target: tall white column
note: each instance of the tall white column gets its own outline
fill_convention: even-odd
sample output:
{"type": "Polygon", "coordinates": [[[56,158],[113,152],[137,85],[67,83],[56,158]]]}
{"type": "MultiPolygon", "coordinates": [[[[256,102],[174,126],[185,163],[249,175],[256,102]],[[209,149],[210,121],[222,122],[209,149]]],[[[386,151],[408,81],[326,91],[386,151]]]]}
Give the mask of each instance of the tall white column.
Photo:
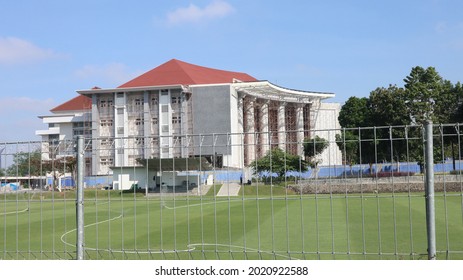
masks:
{"type": "Polygon", "coordinates": [[[244,94],[240,93],[237,93],[237,105],[238,125],[237,134],[232,134],[231,136],[232,140],[232,154],[233,154],[239,157],[238,159],[237,157],[237,162],[239,162],[239,168],[243,168],[245,163],[244,160],[244,139],[243,134],[245,129],[244,126],[244,94]],[[233,144],[234,142],[235,144],[234,146],[233,144]]]}
{"type": "Polygon", "coordinates": [[[144,123],[143,128],[144,126],[144,148],[143,146],[144,153],[144,157],[146,158],[150,158],[151,156],[151,152],[149,140],[146,137],[151,135],[151,114],[149,96],[149,92],[145,90],[144,94],[143,111],[144,118],[143,116],[144,123]]]}
{"type": "Polygon", "coordinates": [[[278,145],[280,149],[285,150],[286,150],[286,129],[285,112],[286,102],[282,102],[279,104],[278,113],[278,145]]]}
{"type": "Polygon", "coordinates": [[[92,94],[92,105],[91,110],[92,110],[91,114],[92,122],[92,155],[91,159],[92,169],[92,174],[100,174],[100,168],[101,170],[100,161],[100,155],[101,151],[100,146],[100,141],[96,139],[102,136],[100,130],[100,116],[98,108],[98,101],[97,94],[92,94]]]}
{"type": "Polygon", "coordinates": [[[261,104],[260,110],[261,114],[261,125],[260,123],[261,131],[260,135],[261,139],[261,148],[260,146],[261,155],[259,156],[263,156],[269,151],[270,147],[269,138],[270,140],[269,131],[269,102],[268,100],[261,104]]]}
{"type": "Polygon", "coordinates": [[[255,128],[254,113],[255,107],[254,109],[255,98],[246,98],[244,101],[244,116],[246,119],[246,126],[244,129],[245,136],[245,140],[246,160],[245,165],[248,165],[251,161],[255,160],[255,128]]]}
{"type": "Polygon", "coordinates": [[[306,104],[298,104],[296,108],[296,119],[297,139],[297,153],[299,156],[303,156],[304,152],[303,148],[304,134],[304,125],[303,112],[303,108],[306,104]]]}

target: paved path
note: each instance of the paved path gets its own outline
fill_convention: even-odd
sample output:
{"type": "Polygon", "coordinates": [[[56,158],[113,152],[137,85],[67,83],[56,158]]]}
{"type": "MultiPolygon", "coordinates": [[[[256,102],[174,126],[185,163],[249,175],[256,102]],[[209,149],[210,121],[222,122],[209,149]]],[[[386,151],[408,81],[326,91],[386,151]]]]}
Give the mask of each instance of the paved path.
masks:
{"type": "Polygon", "coordinates": [[[238,196],[240,188],[240,185],[236,183],[228,183],[230,184],[224,183],[217,194],[217,196],[238,196]]]}

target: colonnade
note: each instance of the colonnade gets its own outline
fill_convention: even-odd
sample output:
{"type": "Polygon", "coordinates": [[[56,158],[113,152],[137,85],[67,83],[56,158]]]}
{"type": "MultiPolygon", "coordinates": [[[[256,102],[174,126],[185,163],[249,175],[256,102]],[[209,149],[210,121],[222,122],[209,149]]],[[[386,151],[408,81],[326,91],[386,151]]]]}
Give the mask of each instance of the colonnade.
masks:
{"type": "Polygon", "coordinates": [[[292,154],[303,156],[303,144],[304,138],[308,136],[308,132],[310,128],[310,104],[306,103],[295,103],[283,101],[277,101],[262,99],[247,95],[240,99],[238,104],[242,119],[244,144],[244,164],[248,165],[254,160],[263,156],[272,148],[279,148],[292,154]]]}

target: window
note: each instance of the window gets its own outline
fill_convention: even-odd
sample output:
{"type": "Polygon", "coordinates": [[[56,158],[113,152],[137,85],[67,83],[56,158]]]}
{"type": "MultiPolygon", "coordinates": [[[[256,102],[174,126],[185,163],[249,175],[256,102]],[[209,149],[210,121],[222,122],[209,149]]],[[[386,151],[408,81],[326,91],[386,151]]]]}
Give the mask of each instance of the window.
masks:
{"type": "Polygon", "coordinates": [[[163,113],[167,113],[169,109],[169,106],[167,105],[162,105],[161,111],[162,110],[161,112],[163,113]]]}
{"type": "Polygon", "coordinates": [[[50,144],[53,143],[58,142],[59,140],[59,135],[57,134],[53,134],[55,135],[49,135],[48,137],[50,144]]]}
{"type": "Polygon", "coordinates": [[[151,98],[151,105],[158,105],[159,101],[158,102],[158,98],[159,97],[155,96],[151,98]]]}
{"type": "Polygon", "coordinates": [[[181,122],[181,117],[179,116],[173,116],[172,119],[172,124],[180,124],[181,122]]]}
{"type": "Polygon", "coordinates": [[[103,166],[112,166],[113,164],[113,159],[108,157],[104,157],[100,158],[100,164],[103,166]]]}
{"type": "Polygon", "coordinates": [[[74,136],[81,135],[91,134],[88,131],[88,125],[85,125],[84,122],[74,122],[73,125],[73,134],[74,136]]]}
{"type": "Polygon", "coordinates": [[[158,119],[159,118],[156,117],[152,118],[152,125],[158,125],[158,119]]]}
{"type": "Polygon", "coordinates": [[[143,103],[142,99],[138,98],[137,98],[134,100],[135,106],[142,106],[143,104],[143,103]]]}
{"type": "Polygon", "coordinates": [[[162,90],[161,91],[161,95],[165,96],[169,94],[169,90],[168,89],[164,89],[162,90]]]}
{"type": "Polygon", "coordinates": [[[100,145],[102,147],[107,147],[111,146],[111,140],[109,139],[101,139],[100,142],[101,140],[100,145]]]}
{"type": "Polygon", "coordinates": [[[181,137],[179,136],[174,136],[173,139],[174,144],[173,142],[174,147],[175,146],[177,146],[181,145],[181,137]]]}
{"type": "Polygon", "coordinates": [[[84,131],[80,129],[74,129],[73,132],[73,136],[77,136],[84,135],[84,131]]]}
{"type": "Polygon", "coordinates": [[[113,120],[111,119],[104,119],[100,120],[100,126],[103,127],[112,127],[113,125],[113,120]]]}
{"type": "Polygon", "coordinates": [[[145,140],[144,142],[144,138],[143,138],[137,137],[139,138],[135,138],[135,145],[144,146],[145,140]]]}
{"type": "Polygon", "coordinates": [[[99,107],[102,108],[107,108],[112,106],[113,105],[113,101],[111,100],[101,99],[99,102],[99,107]]]}
{"type": "Polygon", "coordinates": [[[142,125],[143,125],[144,119],[140,118],[136,118],[138,119],[135,119],[135,125],[139,126],[142,125]]]}

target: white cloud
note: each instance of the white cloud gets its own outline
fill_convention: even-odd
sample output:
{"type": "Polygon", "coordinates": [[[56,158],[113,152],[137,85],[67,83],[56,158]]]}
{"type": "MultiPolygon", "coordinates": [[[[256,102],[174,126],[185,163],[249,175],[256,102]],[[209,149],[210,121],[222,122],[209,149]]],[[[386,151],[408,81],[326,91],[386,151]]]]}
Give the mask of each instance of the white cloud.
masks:
{"type": "Polygon", "coordinates": [[[217,18],[222,18],[234,12],[235,10],[230,4],[224,1],[220,0],[215,0],[203,8],[201,8],[191,3],[188,7],[179,8],[167,14],[166,20],[169,25],[175,25],[185,23],[197,23],[217,18]]]}
{"type": "Polygon", "coordinates": [[[34,62],[55,57],[58,55],[51,50],[41,48],[26,40],[14,37],[0,37],[0,64],[18,64],[34,62]]]}
{"type": "Polygon", "coordinates": [[[87,65],[75,71],[76,77],[83,80],[92,81],[96,82],[98,86],[105,86],[101,83],[108,83],[112,86],[119,85],[132,79],[141,73],[141,71],[130,71],[127,66],[121,63],[111,63],[106,65],[101,66],[95,65],[87,65]]]}

